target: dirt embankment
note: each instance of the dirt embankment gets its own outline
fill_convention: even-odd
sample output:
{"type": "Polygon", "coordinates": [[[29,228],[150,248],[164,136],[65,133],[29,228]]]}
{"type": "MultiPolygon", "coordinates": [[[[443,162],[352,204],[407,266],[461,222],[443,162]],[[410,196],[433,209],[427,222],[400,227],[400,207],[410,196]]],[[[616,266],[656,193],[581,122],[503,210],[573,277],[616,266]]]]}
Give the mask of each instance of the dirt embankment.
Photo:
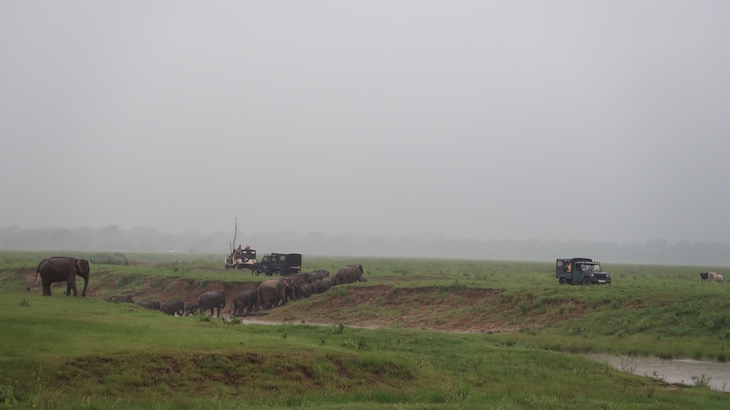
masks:
{"type": "MultiPolygon", "coordinates": [[[[500,300],[502,293],[500,289],[427,287],[403,288],[387,285],[344,285],[345,291],[338,287],[322,294],[274,308],[252,316],[255,320],[273,323],[301,323],[356,326],[373,328],[390,327],[436,330],[451,332],[505,332],[535,325],[523,323],[518,325],[502,314],[496,313],[495,309],[501,309],[500,300]]],[[[90,284],[87,293],[88,297],[104,299],[110,296],[132,294],[136,301],[153,300],[164,302],[173,299],[181,299],[188,303],[196,303],[200,294],[209,290],[225,290],[227,297],[227,306],[222,313],[230,315],[232,311],[232,299],[238,292],[258,286],[251,282],[236,282],[228,283],[175,278],[121,277],[100,272],[90,284]]],[[[63,281],[53,287],[53,295],[64,295],[66,285],[63,281]]],[[[28,273],[26,280],[29,286],[33,281],[33,273],[28,273]]],[[[31,292],[41,293],[41,287],[38,282],[31,292]]],[[[83,288],[82,278],[76,287],[83,288]]]]}

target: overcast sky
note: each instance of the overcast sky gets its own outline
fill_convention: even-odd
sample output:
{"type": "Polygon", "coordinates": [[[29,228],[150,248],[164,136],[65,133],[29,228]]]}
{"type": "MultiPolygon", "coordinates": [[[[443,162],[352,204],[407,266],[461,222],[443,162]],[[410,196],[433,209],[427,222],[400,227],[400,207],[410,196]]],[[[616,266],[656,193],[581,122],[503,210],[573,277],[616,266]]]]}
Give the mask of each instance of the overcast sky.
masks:
{"type": "Polygon", "coordinates": [[[454,238],[572,240],[644,242],[652,239],[730,242],[730,2],[726,1],[177,1],[4,1],[0,3],[0,228],[149,227],[172,233],[191,231],[232,233],[234,217],[239,218],[239,238],[248,232],[355,233],[394,236],[428,233],[454,238]]]}

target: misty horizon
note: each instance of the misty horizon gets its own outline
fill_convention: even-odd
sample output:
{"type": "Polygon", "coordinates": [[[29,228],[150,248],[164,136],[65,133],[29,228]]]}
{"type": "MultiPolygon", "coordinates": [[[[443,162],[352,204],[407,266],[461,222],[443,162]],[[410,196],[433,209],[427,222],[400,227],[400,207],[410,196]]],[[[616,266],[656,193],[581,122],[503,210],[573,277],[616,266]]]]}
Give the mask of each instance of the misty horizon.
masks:
{"type": "Polygon", "coordinates": [[[179,230],[166,230],[148,226],[136,226],[129,228],[122,227],[116,224],[97,227],[84,226],[72,227],[51,226],[31,228],[14,225],[0,227],[0,230],[11,231],[48,231],[52,232],[61,231],[105,231],[130,233],[135,232],[151,232],[163,235],[195,235],[229,237],[228,243],[232,244],[235,235],[236,245],[245,245],[246,237],[257,237],[269,235],[273,236],[290,234],[302,236],[313,235],[320,235],[329,237],[348,236],[356,236],[391,239],[414,237],[425,237],[446,240],[453,240],[501,242],[528,242],[532,241],[555,242],[570,242],[609,243],[619,245],[629,245],[654,243],[675,244],[681,243],[694,244],[720,244],[730,246],[730,242],[724,241],[692,241],[681,239],[672,241],[661,238],[653,238],[643,241],[613,241],[590,238],[579,239],[563,238],[538,238],[534,237],[521,239],[507,238],[482,238],[446,235],[434,232],[423,232],[411,234],[389,235],[367,232],[346,232],[298,231],[291,229],[285,229],[267,232],[244,232],[239,225],[237,233],[232,226],[229,232],[197,229],[179,230]]]}
{"type": "Polygon", "coordinates": [[[597,1],[457,2],[243,2],[183,3],[165,0],[142,3],[85,1],[69,2],[0,2],[0,113],[0,211],[0,227],[77,229],[115,226],[125,230],[153,228],[166,233],[232,234],[234,217],[239,217],[239,232],[263,234],[288,232],[396,238],[430,235],[456,241],[573,241],[594,243],[643,244],[658,240],[670,243],[729,243],[730,228],[727,154],[730,150],[730,55],[730,2],[597,1]]]}
{"type": "Polygon", "coordinates": [[[573,257],[588,257],[606,263],[627,263],[694,266],[730,266],[730,245],[714,242],[691,243],[686,241],[671,243],[659,239],[643,243],[624,243],[577,241],[545,241],[534,239],[523,241],[449,238],[439,235],[380,236],[365,234],[347,234],[329,235],[320,233],[274,232],[237,235],[237,242],[228,234],[202,234],[198,232],[175,234],[160,232],[153,228],[137,228],[126,231],[114,226],[104,228],[50,229],[24,230],[17,227],[0,228],[0,249],[17,251],[68,252],[85,254],[89,252],[102,253],[130,252],[184,254],[218,254],[222,258],[238,245],[249,245],[262,256],[274,252],[303,254],[305,261],[312,256],[359,258],[363,257],[453,259],[553,262],[556,258],[573,257]]]}

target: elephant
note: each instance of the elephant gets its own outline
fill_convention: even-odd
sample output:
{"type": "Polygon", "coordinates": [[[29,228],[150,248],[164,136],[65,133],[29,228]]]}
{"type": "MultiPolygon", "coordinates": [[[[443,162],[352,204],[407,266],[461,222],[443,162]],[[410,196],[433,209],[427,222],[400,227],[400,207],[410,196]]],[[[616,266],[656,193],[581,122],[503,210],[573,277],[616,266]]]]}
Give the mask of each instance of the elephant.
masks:
{"type": "Polygon", "coordinates": [[[356,282],[367,282],[367,279],[362,277],[363,273],[363,268],[361,264],[356,265],[348,265],[341,268],[333,277],[333,285],[339,285],[351,283],[356,282]]]}
{"type": "Polygon", "coordinates": [[[233,301],[233,315],[243,315],[244,307],[249,315],[253,310],[258,300],[258,289],[249,289],[238,293],[234,296],[233,301]]]}
{"type": "Polygon", "coordinates": [[[313,271],[309,274],[310,280],[310,282],[314,282],[315,280],[327,278],[331,275],[330,274],[329,272],[323,269],[319,269],[314,271],[313,271]]]}
{"type": "Polygon", "coordinates": [[[283,278],[287,287],[287,300],[297,300],[305,297],[309,297],[315,289],[312,285],[314,283],[321,279],[329,278],[329,272],[322,269],[311,272],[302,272],[290,275],[283,278]]]}
{"type": "Polygon", "coordinates": [[[69,257],[51,257],[42,260],[38,265],[34,283],[35,284],[40,273],[43,289],[43,296],[51,296],[51,283],[67,281],[67,288],[66,293],[68,297],[72,290],[75,297],[77,296],[76,275],[81,276],[84,280],[84,287],[81,295],[85,298],[88,285],[90,269],[89,260],[69,257]]]}
{"type": "Polygon", "coordinates": [[[195,315],[198,311],[198,305],[194,303],[190,303],[184,306],[184,315],[195,315]]]}
{"type": "Polygon", "coordinates": [[[149,310],[159,310],[161,309],[161,305],[159,301],[147,300],[149,301],[140,301],[135,304],[139,306],[149,310]]]}
{"type": "Polygon", "coordinates": [[[286,289],[286,293],[287,301],[294,300],[298,300],[302,298],[302,293],[301,286],[306,283],[301,276],[299,277],[292,275],[281,278],[284,282],[286,289]]]}
{"type": "Polygon", "coordinates": [[[287,285],[285,281],[281,279],[269,279],[271,280],[266,280],[259,285],[258,292],[258,299],[257,306],[266,309],[277,306],[281,303],[283,305],[287,304],[287,285]]]}
{"type": "Polygon", "coordinates": [[[326,278],[319,279],[313,282],[312,285],[312,289],[314,293],[323,293],[330,289],[332,286],[332,282],[331,278],[325,277],[326,278]]]}
{"type": "Polygon", "coordinates": [[[313,291],[313,284],[309,283],[302,283],[299,287],[300,297],[307,298],[308,298],[312,295],[313,291]]]}
{"type": "Polygon", "coordinates": [[[106,298],[106,301],[112,302],[127,303],[135,303],[135,299],[133,295],[129,294],[130,295],[119,295],[111,296],[106,298]]]}
{"type": "Polygon", "coordinates": [[[198,305],[201,313],[206,311],[206,310],[210,309],[212,318],[214,315],[214,310],[218,311],[216,317],[220,318],[220,309],[226,307],[226,296],[224,291],[220,290],[214,290],[202,293],[199,297],[198,301],[198,305]]]}
{"type": "Polygon", "coordinates": [[[160,310],[165,313],[169,315],[176,316],[182,316],[184,312],[184,302],[179,299],[172,299],[162,304],[160,310]]]}

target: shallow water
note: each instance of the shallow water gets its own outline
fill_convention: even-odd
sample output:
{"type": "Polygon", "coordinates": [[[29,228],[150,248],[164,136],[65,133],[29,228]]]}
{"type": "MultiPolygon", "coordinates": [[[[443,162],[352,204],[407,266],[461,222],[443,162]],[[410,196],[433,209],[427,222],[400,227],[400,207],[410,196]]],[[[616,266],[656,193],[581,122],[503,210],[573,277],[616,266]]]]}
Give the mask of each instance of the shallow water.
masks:
{"type": "Polygon", "coordinates": [[[669,383],[693,386],[703,381],[707,382],[708,387],[718,391],[730,392],[730,363],[691,360],[685,359],[669,360],[651,357],[640,357],[618,356],[607,354],[590,354],[585,357],[611,365],[619,370],[631,372],[638,375],[664,380],[669,383]]]}

